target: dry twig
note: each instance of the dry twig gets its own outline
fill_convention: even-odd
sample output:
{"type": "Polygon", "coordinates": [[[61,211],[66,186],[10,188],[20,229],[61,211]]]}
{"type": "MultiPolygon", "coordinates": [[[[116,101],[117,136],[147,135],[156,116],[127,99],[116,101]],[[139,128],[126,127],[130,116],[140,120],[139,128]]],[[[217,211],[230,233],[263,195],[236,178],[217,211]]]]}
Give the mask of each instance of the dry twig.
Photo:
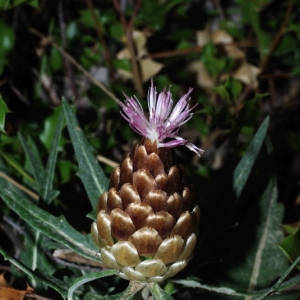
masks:
{"type": "Polygon", "coordinates": [[[30,32],[39,37],[45,40],[59,51],[65,58],[69,60],[71,64],[72,64],[79,70],[93,83],[98,87],[106,94],[110,97],[115,101],[117,102],[118,98],[110,91],[100,82],[95,79],[88,71],[84,69],[82,65],[80,64],[69,54],[61,47],[49,37],[45,36],[34,28],[29,28],[30,32]]]}
{"type": "Polygon", "coordinates": [[[142,75],[139,63],[138,62],[136,55],[136,51],[132,35],[133,27],[133,22],[138,11],[140,6],[141,2],[140,0],[137,1],[135,6],[134,11],[129,22],[127,23],[124,15],[121,9],[120,4],[118,0],[114,0],[113,3],[117,12],[118,12],[120,16],[120,20],[122,24],[126,34],[126,40],[128,48],[130,53],[132,65],[133,75],[134,80],[136,88],[138,94],[142,97],[144,96],[144,92],[142,82],[142,75]]]}
{"type": "Polygon", "coordinates": [[[106,42],[103,36],[101,25],[95,13],[94,5],[93,4],[92,0],[86,0],[88,6],[91,13],[91,15],[95,24],[95,28],[100,41],[103,46],[108,67],[110,75],[110,76],[113,80],[114,76],[114,69],[111,56],[106,42]]]}

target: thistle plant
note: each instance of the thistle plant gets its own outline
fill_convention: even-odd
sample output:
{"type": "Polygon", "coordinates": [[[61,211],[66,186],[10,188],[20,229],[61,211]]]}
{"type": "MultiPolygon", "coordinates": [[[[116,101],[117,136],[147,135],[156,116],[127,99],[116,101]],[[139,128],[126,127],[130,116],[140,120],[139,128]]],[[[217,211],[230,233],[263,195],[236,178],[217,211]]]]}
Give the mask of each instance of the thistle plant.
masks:
{"type": "Polygon", "coordinates": [[[121,115],[128,121],[131,128],[142,136],[141,140],[125,155],[120,165],[113,170],[110,179],[109,189],[100,196],[97,208],[97,220],[92,225],[91,229],[93,240],[100,250],[97,255],[108,267],[118,270],[118,275],[125,279],[143,282],[159,282],[175,275],[184,268],[192,257],[197,240],[200,209],[194,202],[194,196],[192,187],[184,182],[184,167],[177,163],[176,154],[173,148],[184,145],[201,157],[204,151],[186,140],[178,136],[179,127],[192,117],[192,109],[189,105],[191,89],[180,99],[173,109],[173,103],[171,91],[164,89],[158,96],[152,81],[148,94],[149,120],[145,115],[139,100],[135,97],[126,97],[125,103],[118,101],[122,109],[121,115]]]}

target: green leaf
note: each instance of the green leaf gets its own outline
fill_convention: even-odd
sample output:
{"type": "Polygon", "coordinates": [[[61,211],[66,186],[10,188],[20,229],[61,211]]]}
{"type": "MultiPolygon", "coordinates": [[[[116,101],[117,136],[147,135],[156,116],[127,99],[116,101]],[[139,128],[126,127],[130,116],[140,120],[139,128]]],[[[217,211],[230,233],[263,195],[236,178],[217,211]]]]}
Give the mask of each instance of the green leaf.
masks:
{"type": "Polygon", "coordinates": [[[240,95],[242,91],[242,83],[238,80],[234,79],[233,77],[229,76],[223,84],[212,89],[215,91],[225,100],[229,102],[229,101],[235,103],[240,95]]]}
{"type": "Polygon", "coordinates": [[[79,165],[79,170],[78,175],[82,181],[84,185],[92,206],[94,210],[95,208],[99,197],[103,192],[107,190],[108,180],[104,174],[95,157],[90,146],[87,141],[82,131],[79,126],[74,114],[70,106],[64,98],[63,100],[63,107],[65,115],[67,125],[79,165]]]}
{"type": "MultiPolygon", "coordinates": [[[[21,261],[32,270],[38,269],[42,272],[48,275],[52,275],[55,271],[55,266],[51,263],[49,261],[45,255],[40,254],[44,252],[41,246],[41,242],[43,237],[40,231],[38,231],[26,224],[25,223],[24,244],[24,249],[21,251],[20,256],[21,261]]],[[[31,286],[35,289],[41,289],[41,282],[34,278],[30,277],[29,281],[31,286]]]]}
{"type": "Polygon", "coordinates": [[[38,8],[38,4],[39,4],[38,0],[4,0],[0,1],[0,10],[5,10],[10,9],[16,6],[23,4],[27,4],[32,6],[36,8],[38,8]]]}
{"type": "Polygon", "coordinates": [[[125,291],[114,295],[104,296],[106,297],[100,296],[99,296],[96,298],[89,295],[88,294],[84,296],[84,300],[93,300],[97,299],[106,300],[131,300],[144,299],[144,297],[139,297],[143,295],[141,295],[142,290],[145,286],[145,284],[134,281],[130,281],[129,285],[125,291]]]}
{"type": "Polygon", "coordinates": [[[295,226],[286,225],[282,225],[283,228],[286,233],[290,235],[294,234],[299,229],[294,227],[295,226]]]}
{"type": "Polygon", "coordinates": [[[262,30],[260,24],[261,24],[259,15],[260,11],[266,3],[263,2],[269,2],[269,0],[267,1],[252,1],[238,0],[237,2],[240,6],[242,10],[242,14],[246,22],[250,24],[254,30],[258,40],[260,49],[261,57],[262,59],[268,53],[271,41],[271,36],[267,33],[262,30]],[[260,6],[259,4],[264,4],[260,6]]]}
{"type": "MultiPolygon", "coordinates": [[[[94,29],[95,27],[95,23],[93,19],[93,17],[89,9],[82,9],[84,10],[80,10],[80,20],[79,18],[80,23],[86,27],[94,29]]],[[[96,17],[100,22],[100,14],[98,9],[94,9],[94,12],[96,17]]]]}
{"type": "MultiPolygon", "coordinates": [[[[283,235],[281,224],[283,216],[283,204],[277,203],[278,193],[275,179],[272,179],[259,202],[260,221],[257,230],[257,236],[259,236],[258,243],[252,245],[253,253],[250,252],[247,258],[247,263],[252,259],[253,263],[250,277],[249,278],[249,290],[253,290],[258,286],[265,286],[271,282],[284,271],[287,263],[279,251],[278,245],[283,235]],[[276,265],[271,262],[276,261],[276,265]]],[[[244,272],[247,270],[244,267],[244,272]]]]}
{"type": "Polygon", "coordinates": [[[219,280],[228,287],[239,291],[244,290],[251,291],[266,288],[287,269],[288,263],[278,246],[283,236],[281,224],[283,217],[283,205],[277,202],[278,193],[274,177],[272,178],[260,199],[252,199],[252,202],[247,204],[247,212],[240,222],[238,231],[231,243],[231,252],[230,256],[224,264],[223,269],[219,276],[219,280]]]}
{"type": "Polygon", "coordinates": [[[108,276],[114,275],[118,272],[115,270],[105,270],[97,272],[96,272],[86,275],[83,276],[75,280],[75,281],[69,289],[68,292],[67,299],[69,300],[73,300],[73,294],[76,289],[80,286],[88,282],[101,278],[108,276]]]}
{"type": "Polygon", "coordinates": [[[181,284],[187,287],[198,288],[213,292],[227,295],[238,296],[246,296],[258,294],[255,292],[250,293],[244,292],[238,292],[231,288],[227,287],[218,287],[205,284],[199,282],[194,280],[172,280],[172,282],[179,284],[181,284]]]}
{"type": "Polygon", "coordinates": [[[74,21],[69,23],[66,26],[66,36],[69,41],[73,40],[74,39],[79,36],[80,32],[79,25],[77,22],[74,21]]]}
{"type": "Polygon", "coordinates": [[[60,53],[57,49],[53,47],[51,50],[49,59],[49,63],[53,70],[55,71],[59,71],[62,67],[63,59],[60,53]]]}
{"type": "Polygon", "coordinates": [[[214,87],[212,90],[217,92],[224,100],[229,101],[230,99],[230,97],[227,89],[224,85],[220,85],[222,86],[214,87]]]}
{"type": "Polygon", "coordinates": [[[58,194],[58,192],[53,191],[53,181],[55,168],[56,164],[59,145],[59,144],[61,133],[63,126],[63,116],[64,118],[63,112],[61,112],[54,135],[52,141],[52,147],[51,147],[46,167],[44,179],[42,186],[41,197],[47,202],[45,203],[50,203],[54,196],[56,197],[58,194]]]}
{"type": "Polygon", "coordinates": [[[217,49],[215,45],[213,42],[209,42],[203,46],[201,56],[201,60],[204,65],[206,70],[213,76],[215,76],[219,75],[223,72],[224,72],[227,66],[230,61],[230,58],[226,57],[218,57],[217,49]]]}
{"type": "Polygon", "coordinates": [[[110,36],[114,38],[115,39],[120,41],[121,39],[125,34],[124,29],[121,23],[116,23],[112,24],[109,28],[109,30],[110,36]]]}
{"type": "MultiPolygon", "coordinates": [[[[280,243],[280,247],[282,250],[287,256],[291,261],[295,261],[300,255],[300,226],[294,233],[288,236],[280,243]]],[[[300,263],[298,266],[299,270],[300,268],[300,263]]]]}
{"type": "Polygon", "coordinates": [[[242,84],[239,80],[235,79],[232,77],[228,77],[228,79],[226,81],[225,85],[229,88],[234,101],[236,102],[242,91],[242,84]]]}
{"type": "MultiPolygon", "coordinates": [[[[80,57],[80,62],[83,66],[84,68],[88,69],[93,67],[98,64],[99,56],[100,54],[94,50],[94,48],[85,47],[83,50],[83,53],[80,57]]],[[[101,46],[101,44],[98,45],[99,51],[101,51],[102,44],[101,46]]]]}
{"type": "Polygon", "coordinates": [[[37,230],[41,231],[42,233],[56,241],[71,249],[78,254],[90,259],[97,261],[99,261],[96,257],[97,248],[96,248],[89,235],[82,235],[71,226],[66,220],[64,216],[56,217],[53,216],[49,213],[39,208],[27,199],[23,198],[18,194],[7,188],[4,185],[0,184],[0,194],[5,203],[26,222],[37,230]]]}
{"type": "Polygon", "coordinates": [[[1,130],[4,134],[5,132],[5,122],[6,114],[10,112],[10,110],[8,108],[1,95],[0,96],[0,132],[1,130]]]}
{"type": "Polygon", "coordinates": [[[252,99],[245,102],[242,108],[239,112],[238,116],[238,120],[240,124],[247,125],[251,126],[253,124],[253,120],[257,120],[259,114],[259,110],[257,106],[257,101],[256,99],[252,99]]]}
{"type": "Polygon", "coordinates": [[[251,171],[254,163],[263,143],[264,139],[265,139],[269,123],[269,116],[263,122],[254,137],[244,156],[243,156],[235,170],[233,176],[233,189],[238,199],[247,181],[251,171]]]}
{"type": "Polygon", "coordinates": [[[167,293],[163,290],[160,287],[157,283],[155,283],[152,285],[150,284],[149,286],[154,300],[170,300],[174,299],[171,295],[167,293]]]}
{"type": "Polygon", "coordinates": [[[130,60],[126,59],[113,59],[113,64],[114,68],[127,71],[130,72],[132,72],[132,66],[130,60]]]}
{"type": "Polygon", "coordinates": [[[37,270],[33,271],[21,262],[7,254],[5,250],[0,247],[0,253],[3,255],[4,259],[9,261],[19,269],[25,273],[31,278],[38,282],[43,283],[57,291],[64,298],[66,297],[67,293],[67,289],[66,284],[62,281],[54,277],[50,276],[49,276],[44,272],[40,272],[37,270]]]}
{"type": "Polygon", "coordinates": [[[239,27],[237,26],[236,22],[232,21],[233,20],[229,20],[225,19],[227,20],[220,20],[219,23],[220,29],[222,29],[226,31],[232,36],[238,39],[244,39],[243,34],[239,27]]]}
{"type": "Polygon", "coordinates": [[[57,163],[57,165],[60,175],[60,182],[61,184],[65,183],[69,181],[71,177],[71,175],[73,171],[76,167],[71,161],[67,160],[59,159],[57,163]]]}
{"type": "Polygon", "coordinates": [[[273,286],[269,291],[265,293],[260,297],[259,297],[254,300],[261,300],[274,293],[278,291],[280,291],[284,288],[288,288],[297,284],[300,282],[300,276],[293,278],[287,282],[286,282],[283,284],[282,284],[286,277],[290,275],[294,268],[299,264],[300,264],[300,254],[295,260],[293,264],[284,272],[280,278],[273,286]],[[289,282],[292,281],[293,279],[293,283],[292,285],[288,285],[289,282]]]}
{"type": "MultiPolygon", "coordinates": [[[[6,24],[4,22],[0,21],[0,29],[1,33],[0,38],[1,47],[0,52],[0,61],[2,61],[6,56],[13,48],[15,40],[15,36],[14,32],[12,28],[6,24]]],[[[1,8],[1,3],[0,5],[0,10],[1,8]]]]}
{"type": "Polygon", "coordinates": [[[6,153],[0,150],[0,154],[4,159],[7,163],[9,165],[14,169],[24,178],[28,180],[33,183],[35,182],[33,178],[29,175],[15,158],[14,155],[6,153]]]}
{"type": "Polygon", "coordinates": [[[226,295],[235,296],[253,296],[252,300],[260,300],[273,293],[277,292],[281,292],[292,287],[296,285],[300,282],[300,275],[290,279],[284,282],[283,281],[291,272],[291,270],[295,267],[296,263],[300,261],[300,256],[295,263],[287,269],[284,273],[273,286],[274,287],[256,291],[236,291],[231,288],[222,286],[220,287],[208,285],[200,282],[195,279],[179,280],[173,280],[171,281],[177,284],[180,284],[186,287],[197,288],[208,291],[226,295]]]}
{"type": "Polygon", "coordinates": [[[29,143],[28,143],[20,132],[19,131],[18,135],[24,150],[27,158],[29,162],[30,167],[37,184],[38,190],[41,193],[43,186],[45,174],[45,170],[40,157],[37,152],[32,140],[29,137],[29,143]]]}

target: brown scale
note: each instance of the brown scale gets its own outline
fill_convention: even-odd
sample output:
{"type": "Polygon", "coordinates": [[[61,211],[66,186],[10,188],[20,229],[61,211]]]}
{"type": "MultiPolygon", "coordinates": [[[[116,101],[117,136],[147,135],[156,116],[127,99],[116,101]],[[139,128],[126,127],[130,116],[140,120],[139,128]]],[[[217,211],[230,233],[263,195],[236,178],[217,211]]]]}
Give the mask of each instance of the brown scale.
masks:
{"type": "Polygon", "coordinates": [[[101,195],[98,202],[97,213],[101,212],[101,216],[104,216],[104,220],[99,220],[99,214],[97,221],[98,232],[110,245],[112,242],[107,236],[110,234],[106,232],[101,233],[101,226],[102,222],[111,222],[110,226],[113,237],[121,241],[130,241],[136,248],[139,255],[150,256],[155,254],[162,241],[169,236],[177,239],[181,236],[183,242],[192,232],[196,231],[198,224],[198,218],[191,213],[194,207],[194,197],[192,188],[184,185],[184,167],[177,164],[175,152],[173,149],[161,148],[157,148],[156,143],[152,143],[149,139],[143,138],[140,142],[135,144],[129,152],[125,155],[120,167],[115,168],[111,175],[109,187],[109,191],[101,195]]]}

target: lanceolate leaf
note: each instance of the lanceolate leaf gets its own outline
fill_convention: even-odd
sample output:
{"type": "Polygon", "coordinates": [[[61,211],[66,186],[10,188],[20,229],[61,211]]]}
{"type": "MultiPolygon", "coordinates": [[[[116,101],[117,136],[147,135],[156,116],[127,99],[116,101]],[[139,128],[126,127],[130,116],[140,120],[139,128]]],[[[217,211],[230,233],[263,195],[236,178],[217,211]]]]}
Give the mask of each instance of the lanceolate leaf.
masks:
{"type": "Polygon", "coordinates": [[[69,300],[73,300],[73,294],[78,287],[86,283],[103,277],[110,276],[116,274],[117,271],[112,269],[108,270],[105,270],[97,272],[92,273],[81,277],[75,280],[75,281],[69,289],[67,299],[69,300]]]}
{"type": "Polygon", "coordinates": [[[103,300],[130,300],[141,299],[140,297],[135,294],[141,293],[142,285],[137,287],[137,286],[139,283],[132,281],[130,281],[130,283],[127,289],[123,292],[117,294],[106,296],[97,295],[90,293],[84,294],[84,297],[83,295],[77,300],[83,300],[81,299],[88,300],[98,300],[96,299],[103,300]]]}
{"type": "MultiPolygon", "coordinates": [[[[266,136],[268,126],[269,122],[269,118],[266,118],[259,128],[246,152],[235,169],[233,176],[232,188],[234,193],[233,195],[228,194],[220,201],[218,198],[211,206],[208,212],[212,216],[206,220],[207,224],[204,231],[198,236],[198,245],[200,253],[206,253],[206,249],[210,249],[215,242],[218,234],[210,234],[213,232],[219,232],[224,230],[224,224],[227,228],[233,224],[228,224],[229,216],[232,212],[235,201],[241,194],[250,174],[252,168],[266,136]]],[[[196,269],[197,265],[199,266],[201,259],[205,256],[197,256],[195,255],[193,259],[194,263],[190,264],[189,267],[192,271],[196,269]]],[[[220,195],[221,198],[224,195],[220,195]]]]}
{"type": "Polygon", "coordinates": [[[266,288],[288,268],[288,262],[284,255],[280,250],[278,246],[283,237],[281,226],[283,215],[283,205],[277,202],[277,189],[275,179],[271,179],[266,189],[260,199],[252,199],[252,203],[247,203],[247,212],[244,217],[240,222],[235,238],[231,241],[232,247],[231,254],[227,261],[223,267],[223,271],[218,275],[222,284],[239,291],[252,291],[266,288]]]}
{"type": "Polygon", "coordinates": [[[163,290],[160,287],[157,283],[155,283],[152,285],[150,284],[149,286],[152,293],[152,295],[154,300],[174,300],[174,299],[171,295],[167,293],[163,290]]]}
{"type": "Polygon", "coordinates": [[[283,289],[283,288],[287,288],[297,284],[300,282],[300,276],[293,278],[293,284],[289,284],[289,282],[292,280],[283,283],[283,282],[285,279],[293,270],[300,262],[300,254],[295,260],[291,266],[286,270],[280,278],[273,286],[269,291],[265,293],[260,297],[259,297],[254,300],[261,300],[274,293],[283,289]]]}
{"type": "Polygon", "coordinates": [[[283,215],[283,208],[281,204],[277,203],[278,194],[275,179],[273,178],[270,182],[260,201],[260,205],[261,223],[259,229],[260,237],[255,251],[255,255],[253,258],[253,264],[250,278],[249,279],[249,290],[254,290],[257,286],[261,286],[271,281],[278,276],[287,264],[283,257],[279,251],[278,244],[283,234],[281,228],[281,223],[283,215]],[[270,258],[273,262],[275,258],[277,262],[277,267],[273,266],[270,267],[270,258]],[[268,268],[268,276],[265,274],[267,269],[268,268]]]}
{"type": "Polygon", "coordinates": [[[0,131],[5,132],[5,121],[6,115],[9,111],[10,112],[6,104],[2,98],[1,94],[0,96],[0,131]]]}
{"type": "Polygon", "coordinates": [[[239,197],[247,181],[251,171],[254,163],[260,150],[266,135],[269,123],[269,117],[267,117],[261,125],[254,137],[251,143],[246,152],[240,161],[234,172],[233,177],[233,189],[235,193],[237,198],[239,197]]]}
{"type": "Polygon", "coordinates": [[[48,203],[50,203],[53,198],[52,196],[54,195],[53,190],[53,182],[54,174],[57,158],[59,143],[62,128],[63,120],[63,113],[61,113],[57,125],[56,130],[54,134],[52,145],[50,150],[48,159],[45,173],[44,182],[42,186],[42,198],[48,203]]]}
{"type": "Polygon", "coordinates": [[[297,260],[288,268],[280,278],[273,286],[273,287],[261,290],[253,291],[237,291],[231,288],[226,287],[221,285],[221,287],[208,285],[192,279],[182,280],[172,280],[172,282],[188,287],[195,288],[200,288],[200,289],[221,294],[233,296],[242,296],[244,297],[249,296],[253,296],[253,300],[259,300],[263,299],[269,295],[276,292],[282,292],[286,289],[290,288],[300,283],[300,276],[294,277],[284,282],[286,278],[291,272],[295,267],[300,260],[300,255],[297,260]]]}
{"type": "MultiPolygon", "coordinates": [[[[44,273],[48,275],[52,275],[56,270],[53,264],[47,259],[46,255],[43,255],[43,249],[41,245],[42,240],[44,237],[41,232],[36,230],[29,225],[25,224],[24,229],[25,229],[24,240],[24,249],[21,251],[19,259],[27,266],[32,270],[38,269],[39,271],[44,273]]],[[[40,289],[42,284],[43,283],[34,278],[30,277],[29,281],[31,286],[35,289],[40,289]]]]}
{"type": "Polygon", "coordinates": [[[15,211],[20,217],[30,225],[52,239],[63,244],[64,245],[80,255],[97,261],[95,254],[97,250],[92,242],[90,237],[81,234],[72,227],[66,220],[64,216],[56,217],[41,209],[29,201],[0,184],[1,197],[11,209],[15,211]]]}
{"type": "MultiPolygon", "coordinates": [[[[27,157],[34,177],[36,181],[38,187],[38,191],[41,192],[45,175],[45,170],[40,158],[34,150],[29,144],[20,132],[18,135],[24,150],[27,157]]],[[[29,142],[33,143],[32,141],[29,142]]]]}
{"type": "Polygon", "coordinates": [[[247,292],[235,291],[234,289],[226,287],[220,287],[208,285],[194,280],[172,280],[172,282],[174,282],[178,284],[181,284],[187,287],[198,288],[217,293],[222,294],[234,296],[244,296],[257,295],[257,292],[247,292]]]}
{"type": "Polygon", "coordinates": [[[6,0],[4,1],[0,1],[0,10],[7,10],[19,5],[23,3],[30,5],[36,8],[37,8],[39,3],[38,0],[6,0]]]}
{"type": "Polygon", "coordinates": [[[63,100],[63,106],[67,125],[69,132],[79,165],[79,170],[78,175],[82,181],[84,185],[90,200],[92,207],[95,209],[99,196],[107,189],[108,181],[103,172],[101,168],[97,162],[95,156],[82,131],[79,126],[78,122],[70,106],[64,98],[63,100]]]}
{"type": "Polygon", "coordinates": [[[65,298],[67,294],[67,288],[66,284],[62,281],[54,277],[50,276],[49,276],[44,272],[33,271],[16,259],[12,257],[5,252],[5,250],[0,247],[0,252],[4,257],[4,259],[9,261],[13,264],[19,269],[23,271],[25,273],[31,278],[41,283],[43,283],[51,287],[61,294],[62,297],[65,298]]]}
{"type": "Polygon", "coordinates": [[[9,165],[13,168],[23,177],[27,180],[31,182],[35,182],[34,181],[33,177],[28,174],[21,165],[15,158],[14,155],[5,153],[4,152],[0,150],[0,154],[7,163],[9,165]]]}
{"type": "MultiPolygon", "coordinates": [[[[285,253],[290,260],[293,261],[298,257],[300,256],[300,228],[298,228],[295,232],[288,236],[281,242],[280,246],[281,250],[285,253]]],[[[298,266],[299,270],[300,268],[300,263],[298,266]]]]}

